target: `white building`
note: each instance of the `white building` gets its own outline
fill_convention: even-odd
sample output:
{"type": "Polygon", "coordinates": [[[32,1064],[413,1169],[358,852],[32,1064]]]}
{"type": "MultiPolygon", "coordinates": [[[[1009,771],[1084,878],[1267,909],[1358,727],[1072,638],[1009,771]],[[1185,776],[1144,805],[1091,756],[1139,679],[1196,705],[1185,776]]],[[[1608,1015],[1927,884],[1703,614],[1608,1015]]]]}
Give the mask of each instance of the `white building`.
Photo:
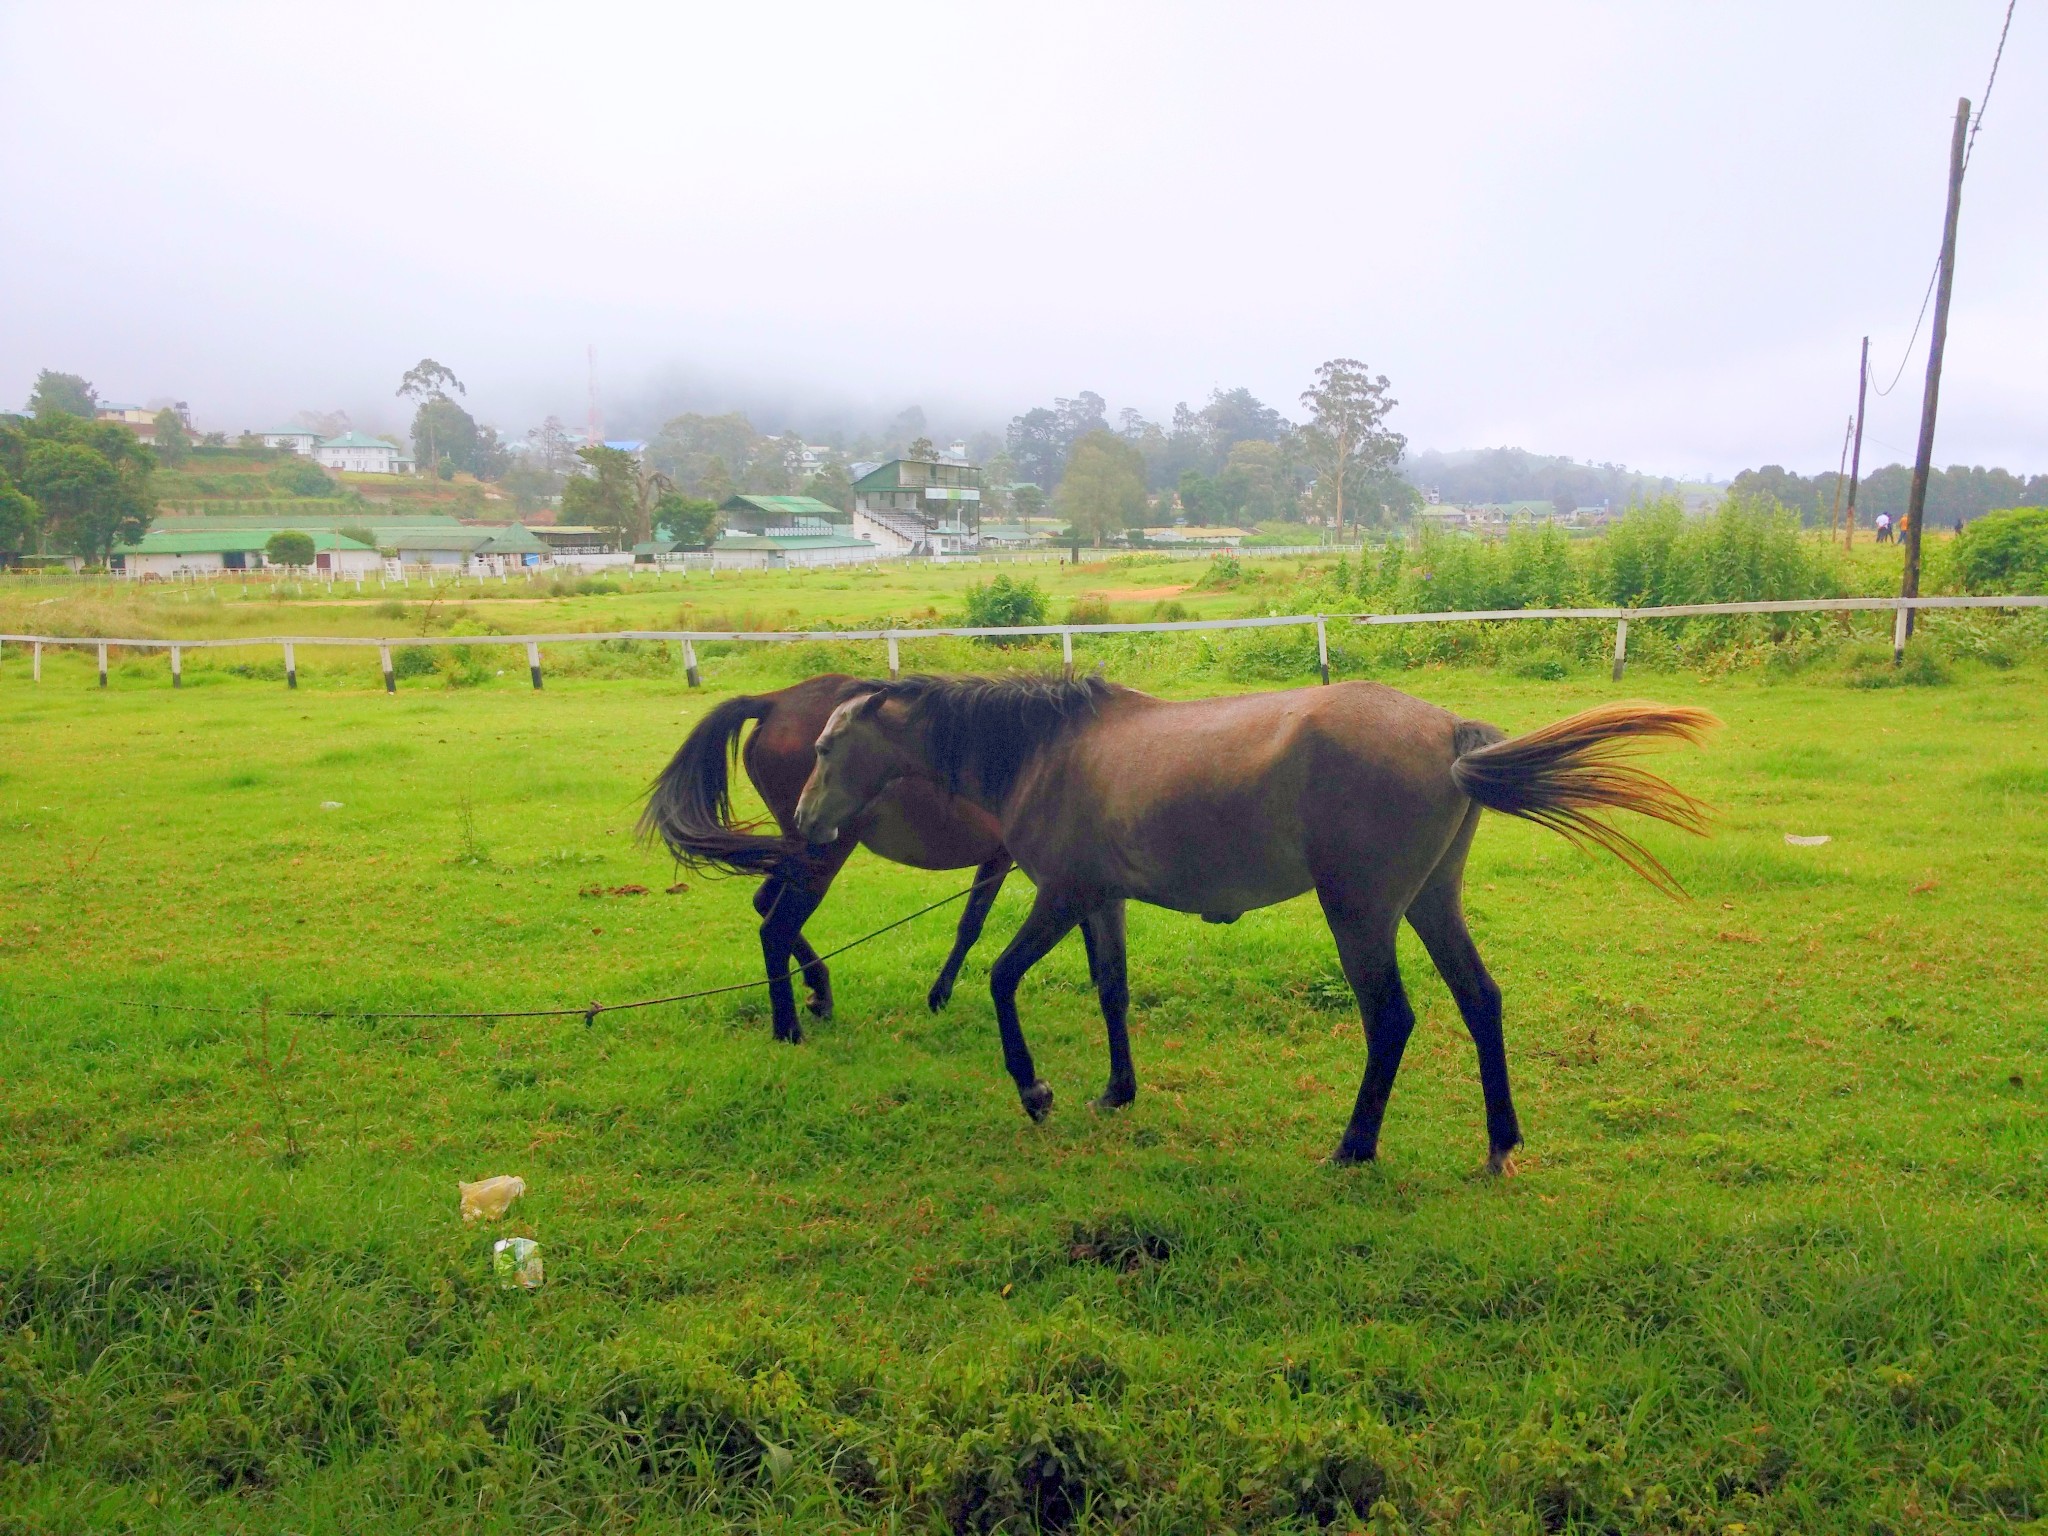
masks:
{"type": "Polygon", "coordinates": [[[286,426],[260,433],[263,446],[270,448],[285,448],[302,456],[313,457],[323,438],[323,434],[311,428],[300,426],[286,426]]]}
{"type": "Polygon", "coordinates": [[[313,454],[315,461],[324,467],[347,472],[383,474],[399,474],[411,468],[411,458],[399,448],[386,440],[352,431],[320,441],[313,454]]]}

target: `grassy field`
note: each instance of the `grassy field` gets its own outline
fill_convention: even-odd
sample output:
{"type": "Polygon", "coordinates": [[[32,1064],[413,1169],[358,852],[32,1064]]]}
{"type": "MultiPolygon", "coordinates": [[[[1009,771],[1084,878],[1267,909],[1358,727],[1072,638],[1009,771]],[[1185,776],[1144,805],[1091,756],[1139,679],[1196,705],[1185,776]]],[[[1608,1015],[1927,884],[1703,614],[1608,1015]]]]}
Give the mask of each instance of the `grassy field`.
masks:
{"type": "MultiPolygon", "coordinates": [[[[1945,686],[1858,689],[1832,671],[1778,681],[1648,672],[1620,690],[1709,706],[1728,722],[1711,752],[1666,760],[1672,777],[1723,808],[1711,843],[1649,836],[1696,898],[1677,905],[1530,826],[1490,817],[1471,861],[1473,928],[1507,996],[1510,1059],[1529,1142],[1514,1179],[1489,1180],[1472,1049],[1417,945],[1402,951],[1420,1022],[1375,1168],[1329,1168],[1364,1052],[1315,904],[1300,900],[1221,929],[1155,910],[1131,918],[1138,1103],[1110,1119],[1082,1108],[1106,1067],[1079,946],[1066,944],[1025,984],[1024,1021],[1060,1107],[1032,1127],[1001,1068],[984,977],[1028,896],[1013,882],[946,1015],[922,1008],[953,920],[937,913],[836,961],[839,1014],[798,1050],[772,1045],[759,992],[605,1017],[471,1022],[268,1018],[283,1010],[549,1008],[749,980],[759,969],[746,885],[684,877],[630,839],[638,793],[739,662],[694,696],[664,666],[380,695],[368,675],[336,671],[297,693],[218,669],[171,693],[157,661],[132,661],[103,695],[75,659],[34,687],[10,646],[0,696],[0,1531],[1074,1530],[1907,1531],[2013,1528],[2048,1514],[2048,1220],[2048,670],[1956,663],[1945,686]],[[454,1181],[517,1172],[531,1190],[502,1227],[463,1227],[454,1181]],[[549,1278],[536,1294],[494,1288],[489,1245],[508,1233],[540,1240],[549,1278]],[[140,999],[229,1009],[221,1015],[123,1008],[140,999]]],[[[1515,730],[1616,694],[1592,673],[1528,680],[1478,668],[1426,668],[1397,679],[1412,691],[1515,730]]],[[[860,858],[810,929],[825,949],[966,884],[860,858]]],[[[1243,686],[1220,673],[1152,679],[1168,692],[1243,686]]],[[[558,617],[620,628],[622,595],[558,617]]]]}

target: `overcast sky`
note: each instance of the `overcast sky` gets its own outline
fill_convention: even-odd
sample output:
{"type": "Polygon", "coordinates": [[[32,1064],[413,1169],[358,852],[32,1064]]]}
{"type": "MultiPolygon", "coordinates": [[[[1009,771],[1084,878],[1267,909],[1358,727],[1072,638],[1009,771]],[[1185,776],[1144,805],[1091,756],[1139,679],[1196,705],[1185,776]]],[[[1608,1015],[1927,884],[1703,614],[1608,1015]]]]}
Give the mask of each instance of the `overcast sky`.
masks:
{"type": "MultiPolygon", "coordinates": [[[[426,353],[458,371],[477,416],[516,436],[551,411],[580,426],[594,345],[611,432],[649,429],[670,409],[748,407],[767,420],[863,422],[921,402],[940,433],[987,425],[1085,387],[1154,416],[1239,383],[1290,413],[1319,361],[1348,354],[1392,377],[1401,427],[1417,447],[1519,446],[1670,473],[1835,465],[1865,331],[1882,384],[1900,364],[1937,248],[1955,101],[1981,96],[2005,0],[1565,4],[1161,4],[474,6],[0,3],[0,404],[19,405],[40,366],[83,373],[111,399],[185,398],[201,426],[233,430],[338,406],[369,427],[399,428],[398,374],[426,353]]],[[[2022,0],[1967,183],[1936,460],[2048,471],[2048,3],[2022,0]]],[[[1896,392],[1874,403],[1865,463],[1912,458],[1926,330],[1896,392]]]]}

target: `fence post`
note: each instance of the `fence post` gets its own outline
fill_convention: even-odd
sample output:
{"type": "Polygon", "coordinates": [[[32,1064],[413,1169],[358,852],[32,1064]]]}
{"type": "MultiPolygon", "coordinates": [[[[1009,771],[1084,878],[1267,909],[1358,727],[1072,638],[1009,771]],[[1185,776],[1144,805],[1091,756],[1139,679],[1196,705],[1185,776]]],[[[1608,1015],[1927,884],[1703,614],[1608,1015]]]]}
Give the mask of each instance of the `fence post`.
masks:
{"type": "Polygon", "coordinates": [[[1061,634],[1063,665],[1063,679],[1070,681],[1074,676],[1073,638],[1071,630],[1063,627],[1061,634]]]}
{"type": "Polygon", "coordinates": [[[701,688],[701,678],[698,661],[692,640],[685,638],[682,644],[687,686],[691,688],[701,688]]]}
{"type": "Polygon", "coordinates": [[[32,644],[32,681],[40,684],[41,678],[42,646],[39,641],[32,644]]]}
{"type": "Polygon", "coordinates": [[[1896,608],[1893,643],[1895,666],[1902,663],[1909,629],[1909,616],[1911,611],[1902,598],[1896,608]]]}
{"type": "Polygon", "coordinates": [[[889,678],[892,682],[900,679],[900,662],[898,638],[892,633],[887,636],[887,657],[889,678]]]}
{"type": "Polygon", "coordinates": [[[1618,619],[1612,661],[1612,681],[1620,682],[1624,676],[1626,661],[1626,649],[1629,620],[1625,617],[1618,619]]]}
{"type": "Polygon", "coordinates": [[[1321,683],[1327,685],[1330,681],[1326,621],[1323,615],[1318,614],[1315,619],[1321,683]]]}
{"type": "Polygon", "coordinates": [[[388,694],[395,694],[395,677],[393,667],[392,655],[389,644],[380,642],[378,648],[385,689],[388,694]]]}
{"type": "Polygon", "coordinates": [[[108,685],[108,651],[107,646],[103,641],[97,644],[98,672],[98,686],[104,690],[108,685]]]}
{"type": "Polygon", "coordinates": [[[296,675],[295,652],[293,644],[288,641],[283,644],[284,658],[288,690],[295,690],[297,683],[296,675]]]}
{"type": "Polygon", "coordinates": [[[170,661],[172,681],[174,689],[181,687],[181,648],[175,645],[170,648],[170,661]]]}
{"type": "Polygon", "coordinates": [[[526,645],[526,651],[533,688],[538,692],[542,687],[542,677],[540,657],[537,642],[529,641],[526,645]]]}

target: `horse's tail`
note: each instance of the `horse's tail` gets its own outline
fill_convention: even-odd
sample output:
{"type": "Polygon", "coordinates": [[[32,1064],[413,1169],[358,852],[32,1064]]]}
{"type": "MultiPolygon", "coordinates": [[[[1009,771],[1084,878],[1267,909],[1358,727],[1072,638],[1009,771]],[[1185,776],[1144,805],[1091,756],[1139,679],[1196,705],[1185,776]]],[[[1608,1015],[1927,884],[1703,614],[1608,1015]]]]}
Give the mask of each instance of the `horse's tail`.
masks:
{"type": "Polygon", "coordinates": [[[1458,726],[1452,779],[1460,790],[1483,806],[1547,826],[1580,846],[1591,844],[1604,848],[1667,895],[1686,895],[1672,875],[1643,845],[1594,812],[1605,809],[1632,810],[1698,835],[1706,833],[1712,809],[1704,802],[1625,760],[1637,744],[1649,738],[1675,738],[1697,745],[1720,721],[1704,710],[1638,702],[1600,705],[1519,737],[1505,739],[1492,727],[1465,721],[1458,726]]]}
{"type": "Polygon", "coordinates": [[[652,786],[637,829],[642,838],[659,837],[677,860],[696,870],[766,875],[798,850],[788,838],[753,831],[757,823],[739,823],[733,818],[728,763],[738,753],[740,735],[747,722],[764,717],[775,705],[771,698],[743,695],[718,704],[697,724],[652,786]]]}

